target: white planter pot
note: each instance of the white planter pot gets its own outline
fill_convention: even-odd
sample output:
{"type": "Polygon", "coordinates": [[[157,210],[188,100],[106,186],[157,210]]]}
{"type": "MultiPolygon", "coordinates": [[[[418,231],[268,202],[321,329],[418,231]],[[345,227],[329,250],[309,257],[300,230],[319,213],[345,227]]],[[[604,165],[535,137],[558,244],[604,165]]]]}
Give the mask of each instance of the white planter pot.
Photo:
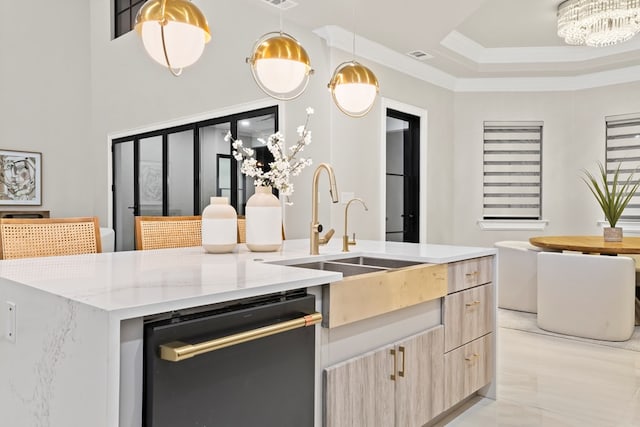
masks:
{"type": "Polygon", "coordinates": [[[282,244],[282,208],[279,199],[272,192],[271,187],[256,187],[256,193],[249,198],[246,207],[246,245],[252,251],[263,252],[278,251],[282,244]]]}
{"type": "Polygon", "coordinates": [[[223,253],[232,252],[235,248],[237,244],[237,214],[234,208],[230,206],[226,197],[210,197],[210,204],[203,210],[202,217],[202,245],[205,250],[210,253],[223,253]]]}

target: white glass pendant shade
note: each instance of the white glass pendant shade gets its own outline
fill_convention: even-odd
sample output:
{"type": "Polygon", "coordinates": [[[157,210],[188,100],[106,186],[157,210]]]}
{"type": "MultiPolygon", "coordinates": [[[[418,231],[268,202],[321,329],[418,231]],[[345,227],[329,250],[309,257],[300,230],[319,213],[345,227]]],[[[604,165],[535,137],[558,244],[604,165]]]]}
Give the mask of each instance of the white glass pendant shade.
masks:
{"type": "Polygon", "coordinates": [[[268,33],[261,37],[254,46],[251,56],[247,60],[251,67],[252,74],[259,87],[267,94],[275,99],[284,100],[294,99],[304,92],[308,84],[310,76],[313,72],[308,55],[302,46],[290,34],[279,33],[268,33]]]}
{"type": "Polygon", "coordinates": [[[211,38],[210,31],[206,19],[200,10],[188,0],[148,0],[140,9],[136,18],[135,28],[141,37],[146,51],[155,61],[169,69],[173,74],[178,75],[183,68],[191,65],[197,61],[203,53],[205,44],[209,42],[211,38]]]}
{"type": "Polygon", "coordinates": [[[336,106],[344,113],[352,117],[361,117],[367,114],[373,106],[377,95],[379,91],[379,86],[377,78],[371,70],[354,61],[344,63],[337,67],[328,86],[331,92],[336,106]]]}
{"type": "Polygon", "coordinates": [[[375,86],[369,84],[354,83],[350,84],[343,84],[337,85],[334,91],[335,102],[341,107],[340,109],[350,115],[355,116],[360,116],[366,114],[371,108],[375,100],[377,93],[375,86]]]}
{"type": "Polygon", "coordinates": [[[284,94],[292,92],[302,84],[306,77],[308,68],[306,64],[296,61],[275,58],[271,59],[268,58],[257,61],[255,65],[257,77],[265,87],[274,92],[284,94]]]}
{"type": "Polygon", "coordinates": [[[187,24],[175,22],[168,22],[164,27],[164,43],[163,45],[161,30],[162,26],[157,22],[148,22],[142,25],[141,36],[146,51],[155,61],[164,66],[168,66],[166,57],[168,57],[171,68],[185,68],[195,63],[203,53],[205,45],[205,39],[203,31],[196,27],[187,24]]]}

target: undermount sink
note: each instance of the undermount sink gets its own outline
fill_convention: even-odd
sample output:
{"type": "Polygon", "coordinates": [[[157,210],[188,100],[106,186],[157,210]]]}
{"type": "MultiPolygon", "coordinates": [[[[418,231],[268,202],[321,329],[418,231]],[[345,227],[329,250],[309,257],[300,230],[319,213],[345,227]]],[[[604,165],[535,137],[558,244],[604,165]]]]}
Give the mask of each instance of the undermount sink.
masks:
{"type": "Polygon", "coordinates": [[[345,257],[343,256],[318,261],[295,263],[287,263],[288,266],[319,270],[339,272],[345,277],[376,272],[382,272],[393,269],[397,269],[415,266],[421,264],[420,262],[412,261],[364,256],[345,257]]]}
{"type": "Polygon", "coordinates": [[[360,265],[353,263],[347,263],[324,261],[319,261],[315,262],[311,262],[296,264],[291,264],[288,266],[296,267],[337,272],[343,273],[343,277],[347,277],[357,275],[375,272],[379,272],[387,270],[387,268],[382,268],[377,266],[365,265],[360,265]]]}
{"type": "Polygon", "coordinates": [[[340,263],[344,263],[360,265],[372,266],[390,269],[401,268],[417,265],[422,263],[419,262],[395,259],[379,258],[363,256],[356,256],[358,257],[346,258],[338,260],[340,263]]]}

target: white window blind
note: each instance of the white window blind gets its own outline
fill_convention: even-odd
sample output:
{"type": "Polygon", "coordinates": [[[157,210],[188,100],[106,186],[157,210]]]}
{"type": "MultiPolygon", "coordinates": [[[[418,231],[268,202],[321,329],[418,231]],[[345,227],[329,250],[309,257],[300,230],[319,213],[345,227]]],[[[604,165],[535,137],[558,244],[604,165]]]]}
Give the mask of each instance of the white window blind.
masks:
{"type": "Polygon", "coordinates": [[[484,166],[483,189],[483,218],[488,220],[495,219],[509,219],[538,220],[541,216],[541,163],[542,141],[542,122],[484,122],[484,131],[483,158],[484,166]]]}
{"type": "MultiPolygon", "coordinates": [[[[635,173],[634,180],[640,179],[640,113],[637,114],[606,117],[606,165],[609,185],[612,183],[614,173],[620,164],[620,170],[619,181],[626,181],[631,173],[635,173]]],[[[640,222],[640,195],[635,195],[625,209],[620,219],[622,221],[627,221],[640,222]]]]}

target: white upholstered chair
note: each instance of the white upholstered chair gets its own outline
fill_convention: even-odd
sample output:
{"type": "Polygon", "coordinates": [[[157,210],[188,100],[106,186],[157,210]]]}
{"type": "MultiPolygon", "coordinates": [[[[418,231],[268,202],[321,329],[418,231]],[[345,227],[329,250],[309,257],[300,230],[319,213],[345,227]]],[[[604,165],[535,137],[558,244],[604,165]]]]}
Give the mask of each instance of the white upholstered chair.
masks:
{"type": "Polygon", "coordinates": [[[635,301],[636,305],[635,317],[635,323],[637,326],[640,325],[640,254],[621,254],[621,255],[629,257],[633,259],[635,263],[636,269],[636,297],[635,301]]]}
{"type": "Polygon", "coordinates": [[[115,233],[113,229],[105,227],[100,227],[99,232],[100,232],[102,247],[102,253],[109,252],[115,252],[115,233]]]}
{"type": "Polygon", "coordinates": [[[537,312],[537,253],[542,250],[524,241],[501,241],[494,244],[498,251],[498,306],[502,308],[535,313],[537,312]]]}
{"type": "Polygon", "coordinates": [[[539,252],[538,257],[538,326],[544,330],[573,336],[610,341],[626,341],[632,336],[634,329],[635,283],[635,263],[631,258],[622,256],[607,256],[544,252],[539,252]]]}

